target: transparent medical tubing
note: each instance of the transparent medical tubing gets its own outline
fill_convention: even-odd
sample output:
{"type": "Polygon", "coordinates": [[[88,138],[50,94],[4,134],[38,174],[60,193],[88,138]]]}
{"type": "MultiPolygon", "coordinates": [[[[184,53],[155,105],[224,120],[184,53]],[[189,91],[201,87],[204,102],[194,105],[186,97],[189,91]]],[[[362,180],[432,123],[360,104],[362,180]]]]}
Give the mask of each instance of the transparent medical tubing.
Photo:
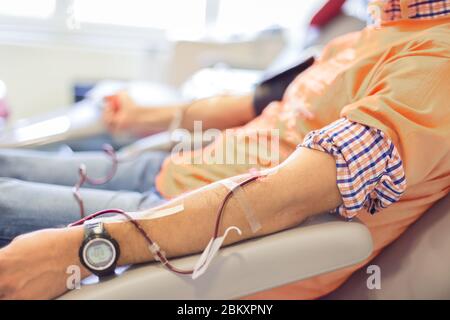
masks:
{"type": "MultiPolygon", "coordinates": [[[[160,247],[143,228],[138,219],[133,218],[131,214],[119,209],[109,209],[97,212],[89,216],[83,218],[69,225],[69,227],[74,226],[81,225],[91,220],[107,214],[117,214],[123,216],[125,220],[131,222],[138,232],[143,236],[147,243],[149,251],[151,252],[155,260],[160,262],[169,270],[178,274],[191,275],[194,280],[205,272],[212,260],[219,250],[229,232],[233,230],[241,235],[241,230],[235,226],[231,226],[227,228],[222,236],[219,235],[221,223],[228,201],[233,197],[235,197],[246,213],[246,216],[253,232],[261,227],[255,215],[252,211],[245,197],[241,193],[243,187],[258,180],[263,175],[253,174],[239,182],[224,183],[229,189],[218,209],[216,215],[215,225],[213,230],[211,239],[200,258],[195,265],[193,269],[180,269],[170,263],[165,254],[160,247]]],[[[176,205],[171,207],[163,207],[157,210],[149,212],[147,218],[151,217],[172,214],[182,211],[184,206],[176,205]]]]}

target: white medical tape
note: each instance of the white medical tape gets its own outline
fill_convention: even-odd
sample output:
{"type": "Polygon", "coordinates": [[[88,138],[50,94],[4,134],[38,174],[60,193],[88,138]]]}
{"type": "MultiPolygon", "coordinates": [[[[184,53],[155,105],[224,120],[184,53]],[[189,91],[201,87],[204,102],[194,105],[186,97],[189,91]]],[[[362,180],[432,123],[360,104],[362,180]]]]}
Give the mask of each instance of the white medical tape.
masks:
{"type": "MultiPolygon", "coordinates": [[[[136,212],[128,212],[128,215],[132,217],[135,220],[149,220],[175,214],[184,210],[184,204],[180,204],[173,207],[165,208],[157,210],[148,210],[136,212]]],[[[128,220],[127,218],[121,215],[115,215],[108,217],[100,217],[89,220],[88,219],[88,223],[100,222],[107,223],[112,223],[123,222],[128,220]]]]}
{"type": "Polygon", "coordinates": [[[184,210],[184,204],[180,204],[172,207],[155,210],[143,211],[135,213],[140,217],[137,218],[142,219],[153,219],[171,215],[180,212],[184,210]]]}
{"type": "Polygon", "coordinates": [[[184,114],[185,112],[185,108],[181,107],[175,110],[175,113],[170,124],[169,123],[168,130],[169,132],[173,132],[174,130],[179,129],[183,121],[184,114]]]}
{"type": "Polygon", "coordinates": [[[225,239],[230,231],[234,230],[240,235],[242,234],[241,230],[235,226],[231,226],[227,228],[223,236],[216,238],[212,238],[203,252],[201,256],[195,265],[193,270],[192,279],[196,279],[202,275],[207,269],[213,259],[221,247],[225,239]]]}
{"type": "Polygon", "coordinates": [[[219,182],[226,187],[231,191],[232,191],[234,196],[238,202],[239,205],[244,212],[244,213],[252,231],[254,233],[261,229],[261,225],[252,207],[250,206],[248,201],[245,196],[245,192],[243,188],[239,186],[239,184],[235,182],[230,179],[226,179],[219,182]]]}

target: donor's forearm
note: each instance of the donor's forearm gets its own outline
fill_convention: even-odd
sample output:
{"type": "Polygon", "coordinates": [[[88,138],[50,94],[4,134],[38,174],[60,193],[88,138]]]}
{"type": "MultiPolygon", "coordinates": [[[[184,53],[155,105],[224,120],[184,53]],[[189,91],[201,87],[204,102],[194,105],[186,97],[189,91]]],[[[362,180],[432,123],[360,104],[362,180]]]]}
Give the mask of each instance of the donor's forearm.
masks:
{"type": "MultiPolygon", "coordinates": [[[[336,184],[335,160],[327,154],[306,149],[298,149],[291,157],[280,166],[266,172],[267,176],[242,187],[245,193],[243,206],[236,197],[232,197],[225,209],[219,234],[228,226],[235,226],[242,230],[242,236],[232,232],[226,240],[226,244],[282,230],[296,225],[309,216],[339,206],[341,199],[336,184]],[[252,232],[243,208],[249,206],[255,218],[262,226],[256,233],[252,232]]],[[[88,275],[89,271],[81,265],[78,254],[83,238],[83,227],[41,230],[18,237],[7,247],[0,249],[0,298],[9,299],[53,298],[67,291],[68,267],[79,266],[82,278],[88,275]]],[[[156,241],[169,257],[180,256],[202,251],[212,236],[218,209],[228,191],[221,183],[216,183],[171,201],[164,206],[168,207],[183,203],[183,210],[175,214],[152,219],[140,221],[145,230],[156,241]]],[[[146,242],[130,222],[111,222],[105,224],[111,236],[118,241],[121,251],[119,264],[137,263],[151,261],[153,257],[146,242]]],[[[237,176],[237,180],[246,178],[237,176]]]]}
{"type": "Polygon", "coordinates": [[[252,95],[221,95],[217,96],[198,100],[184,106],[185,112],[181,126],[186,129],[192,131],[194,130],[194,121],[201,121],[203,130],[212,128],[222,130],[243,125],[251,120],[255,117],[252,101],[253,101],[252,95]]]}
{"type": "MultiPolygon", "coordinates": [[[[334,159],[330,155],[317,151],[300,148],[281,165],[266,172],[266,176],[243,187],[245,197],[232,197],[226,205],[221,223],[220,234],[229,226],[237,226],[243,234],[231,233],[224,243],[228,244],[286,229],[297,225],[307,217],[337,207],[341,202],[340,194],[336,185],[336,172],[334,159]],[[253,233],[247,217],[247,205],[251,208],[252,213],[261,226],[257,232],[253,233]],[[242,201],[247,203],[243,206],[242,201]]],[[[178,213],[154,219],[140,221],[146,231],[159,245],[168,257],[180,256],[200,252],[205,248],[212,236],[216,221],[218,209],[229,190],[222,183],[218,182],[172,200],[161,208],[176,206],[182,204],[183,210],[178,213]]],[[[118,264],[140,263],[153,260],[153,256],[148,249],[148,244],[131,223],[127,222],[109,223],[107,228],[111,234],[120,244],[122,254],[118,264]]],[[[245,176],[231,178],[237,182],[244,180],[245,176]]]]}

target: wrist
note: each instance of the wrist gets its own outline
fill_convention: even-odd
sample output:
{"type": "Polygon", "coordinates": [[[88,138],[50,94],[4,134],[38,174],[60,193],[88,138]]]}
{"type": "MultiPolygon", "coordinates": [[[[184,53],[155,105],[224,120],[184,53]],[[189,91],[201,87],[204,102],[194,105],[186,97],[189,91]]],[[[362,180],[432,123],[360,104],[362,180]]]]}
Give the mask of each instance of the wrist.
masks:
{"type": "Polygon", "coordinates": [[[114,239],[118,242],[120,250],[120,256],[117,262],[118,266],[145,262],[153,260],[153,257],[147,248],[147,244],[144,238],[140,235],[132,224],[128,222],[114,222],[112,223],[106,223],[105,228],[111,236],[114,239]]]}
{"type": "Polygon", "coordinates": [[[144,125],[157,131],[161,131],[168,130],[173,121],[177,116],[182,109],[187,106],[184,104],[177,104],[172,106],[164,107],[156,107],[144,108],[143,114],[139,117],[138,121],[140,121],[144,125]]]}
{"type": "Polygon", "coordinates": [[[65,250],[58,255],[55,259],[60,259],[64,262],[66,269],[70,266],[76,266],[80,268],[81,276],[82,278],[86,277],[90,275],[90,271],[85,268],[81,263],[79,256],[79,250],[84,238],[84,231],[82,226],[78,227],[73,227],[65,229],[58,229],[55,231],[61,233],[61,241],[64,245],[65,250]]]}
{"type": "Polygon", "coordinates": [[[36,257],[40,257],[38,265],[43,271],[48,272],[67,273],[70,267],[74,266],[79,268],[81,278],[87,277],[90,273],[87,269],[82,266],[78,256],[78,252],[83,239],[83,227],[70,227],[72,228],[49,229],[34,232],[23,236],[25,240],[27,236],[35,238],[34,242],[41,245],[44,244],[44,246],[36,250],[36,257]]]}

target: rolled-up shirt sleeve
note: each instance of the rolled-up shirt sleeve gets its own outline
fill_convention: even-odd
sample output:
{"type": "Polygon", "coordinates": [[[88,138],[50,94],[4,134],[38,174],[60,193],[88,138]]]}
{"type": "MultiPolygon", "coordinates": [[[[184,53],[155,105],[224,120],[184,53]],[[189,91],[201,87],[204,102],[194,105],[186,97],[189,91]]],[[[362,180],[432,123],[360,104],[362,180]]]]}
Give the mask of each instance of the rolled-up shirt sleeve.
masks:
{"type": "Polygon", "coordinates": [[[347,218],[352,218],[362,210],[366,210],[370,213],[374,214],[399,200],[406,188],[406,179],[402,161],[399,153],[393,143],[385,133],[378,129],[345,119],[344,117],[321,129],[311,131],[300,146],[329,153],[336,160],[337,185],[342,197],[343,203],[333,211],[347,218]]]}

